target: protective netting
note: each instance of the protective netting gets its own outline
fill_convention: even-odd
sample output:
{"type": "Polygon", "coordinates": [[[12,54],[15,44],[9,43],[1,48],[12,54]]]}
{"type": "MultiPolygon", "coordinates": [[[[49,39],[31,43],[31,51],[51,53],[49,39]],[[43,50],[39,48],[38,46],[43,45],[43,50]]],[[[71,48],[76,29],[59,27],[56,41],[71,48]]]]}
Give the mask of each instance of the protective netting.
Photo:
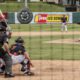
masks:
{"type": "MultiPolygon", "coordinates": [[[[39,80],[80,80],[80,45],[80,41],[79,36],[80,38],[80,34],[79,30],[80,30],[79,24],[74,24],[73,22],[67,23],[67,26],[68,30],[66,31],[61,31],[61,26],[63,25],[59,22],[57,20],[56,24],[54,19],[53,22],[55,23],[49,22],[48,24],[49,19],[46,23],[42,22],[44,23],[37,22],[39,21],[36,19],[34,23],[24,24],[20,24],[20,23],[15,21],[15,23],[9,24],[11,27],[13,32],[12,33],[12,37],[10,40],[10,45],[14,43],[15,39],[19,36],[20,36],[24,39],[25,43],[26,50],[29,54],[31,58],[31,60],[34,66],[32,69],[32,73],[33,71],[35,75],[33,76],[27,76],[23,74],[20,70],[21,66],[20,64],[13,66],[13,72],[17,75],[12,79],[19,80],[39,80]]],[[[52,3],[53,4],[48,3],[38,2],[29,2],[28,0],[28,8],[33,12],[38,12],[38,13],[40,16],[38,15],[36,13],[36,15],[32,16],[34,17],[37,15],[37,17],[38,18],[42,16],[41,15],[42,14],[47,14],[47,16],[51,16],[52,19],[53,14],[55,17],[55,15],[60,16],[64,14],[66,15],[67,14],[69,15],[68,18],[73,15],[68,14],[65,10],[64,6],[52,3]],[[40,13],[39,12],[43,12],[41,13],[40,13]],[[60,13],[63,12],[65,13],[60,13]],[[48,12],[50,13],[47,13],[48,12]],[[52,15],[49,15],[50,14],[52,15]]],[[[8,2],[0,3],[0,7],[3,12],[18,12],[22,9],[23,9],[25,4],[24,1],[19,2],[15,1],[16,2],[8,0],[8,2]]],[[[5,78],[3,78],[3,75],[0,75],[0,79],[3,80],[5,80],[5,78]]],[[[53,19],[49,20],[51,21],[53,19]]],[[[76,20],[77,22],[77,17],[76,20]]]]}

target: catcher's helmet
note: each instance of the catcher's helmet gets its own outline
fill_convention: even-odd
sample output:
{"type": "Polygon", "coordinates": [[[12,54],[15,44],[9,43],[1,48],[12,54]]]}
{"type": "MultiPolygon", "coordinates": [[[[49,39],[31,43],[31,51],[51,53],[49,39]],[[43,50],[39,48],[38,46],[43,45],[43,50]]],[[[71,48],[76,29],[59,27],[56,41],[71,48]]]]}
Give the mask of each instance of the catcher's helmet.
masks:
{"type": "Polygon", "coordinates": [[[14,41],[17,43],[24,43],[24,40],[20,37],[19,37],[14,41]]]}

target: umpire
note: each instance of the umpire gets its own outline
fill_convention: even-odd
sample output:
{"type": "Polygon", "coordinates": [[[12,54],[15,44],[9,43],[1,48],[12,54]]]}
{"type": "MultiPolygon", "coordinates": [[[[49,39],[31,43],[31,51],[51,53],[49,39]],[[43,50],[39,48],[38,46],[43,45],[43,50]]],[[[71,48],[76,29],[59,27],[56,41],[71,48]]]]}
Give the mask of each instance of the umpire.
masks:
{"type": "Polygon", "coordinates": [[[0,25],[0,57],[4,60],[5,64],[5,77],[14,77],[14,74],[12,72],[12,62],[11,55],[9,50],[8,41],[8,37],[5,33],[5,31],[6,31],[4,26],[0,25]]]}
{"type": "Polygon", "coordinates": [[[11,55],[9,49],[8,40],[9,36],[6,34],[6,30],[7,26],[2,24],[3,22],[5,25],[5,21],[3,19],[5,18],[1,17],[2,15],[0,12],[0,58],[2,58],[4,60],[5,64],[5,75],[3,75],[7,78],[14,77],[14,74],[12,72],[12,62],[11,55]]]}

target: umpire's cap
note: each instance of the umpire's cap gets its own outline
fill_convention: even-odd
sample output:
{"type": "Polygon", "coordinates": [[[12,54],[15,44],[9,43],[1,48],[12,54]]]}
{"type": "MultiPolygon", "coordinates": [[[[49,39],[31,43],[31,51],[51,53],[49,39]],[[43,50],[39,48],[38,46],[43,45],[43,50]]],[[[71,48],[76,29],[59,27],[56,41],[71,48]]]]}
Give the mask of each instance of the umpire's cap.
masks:
{"type": "Polygon", "coordinates": [[[20,37],[19,37],[14,41],[17,43],[24,43],[24,40],[20,37]]]}

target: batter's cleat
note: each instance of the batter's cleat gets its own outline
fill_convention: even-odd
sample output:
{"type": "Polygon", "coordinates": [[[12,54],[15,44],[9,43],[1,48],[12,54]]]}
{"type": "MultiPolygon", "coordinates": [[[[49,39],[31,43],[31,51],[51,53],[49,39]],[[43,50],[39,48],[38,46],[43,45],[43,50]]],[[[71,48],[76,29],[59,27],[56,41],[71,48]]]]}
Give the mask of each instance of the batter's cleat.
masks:
{"type": "Polygon", "coordinates": [[[5,73],[5,78],[11,78],[16,76],[12,73],[5,73]]]}
{"type": "Polygon", "coordinates": [[[25,72],[24,74],[29,76],[33,76],[34,74],[35,73],[28,71],[30,72],[25,72]]]}

